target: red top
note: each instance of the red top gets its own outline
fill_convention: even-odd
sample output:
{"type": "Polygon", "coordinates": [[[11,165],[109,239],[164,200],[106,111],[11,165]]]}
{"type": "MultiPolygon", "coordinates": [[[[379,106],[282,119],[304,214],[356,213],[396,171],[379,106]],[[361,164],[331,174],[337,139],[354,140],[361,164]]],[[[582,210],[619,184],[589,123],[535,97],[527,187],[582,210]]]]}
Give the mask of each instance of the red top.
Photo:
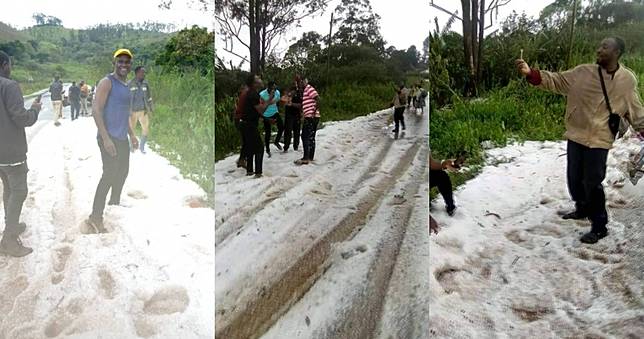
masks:
{"type": "Polygon", "coordinates": [[[541,76],[539,71],[535,69],[531,69],[530,75],[529,73],[526,78],[529,83],[536,86],[541,84],[542,80],[541,76]]]}
{"type": "Polygon", "coordinates": [[[242,117],[244,109],[243,105],[245,101],[246,95],[248,91],[248,89],[244,89],[240,94],[237,101],[235,111],[234,118],[237,119],[242,119],[242,117]]]}

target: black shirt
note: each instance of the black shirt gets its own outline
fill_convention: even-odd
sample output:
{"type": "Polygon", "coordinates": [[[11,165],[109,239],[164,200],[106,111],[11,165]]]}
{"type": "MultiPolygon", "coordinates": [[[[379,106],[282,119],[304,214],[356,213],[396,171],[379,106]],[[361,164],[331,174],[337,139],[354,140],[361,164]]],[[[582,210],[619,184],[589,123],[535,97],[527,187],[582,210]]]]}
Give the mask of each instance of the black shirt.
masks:
{"type": "Polygon", "coordinates": [[[79,101],[80,99],[80,87],[73,85],[75,86],[70,86],[69,91],[68,89],[70,99],[72,100],[79,101]]]}
{"type": "MultiPolygon", "coordinates": [[[[301,109],[294,106],[287,105],[286,104],[285,109],[286,114],[289,114],[299,116],[301,109]]],[[[302,93],[299,92],[301,91],[295,91],[295,92],[291,100],[291,103],[298,104],[302,104],[302,93]]]]}
{"type": "Polygon", "coordinates": [[[241,118],[246,122],[256,125],[258,124],[260,115],[255,108],[256,105],[260,104],[260,97],[258,92],[253,89],[249,89],[246,95],[244,106],[244,112],[241,118]]]}

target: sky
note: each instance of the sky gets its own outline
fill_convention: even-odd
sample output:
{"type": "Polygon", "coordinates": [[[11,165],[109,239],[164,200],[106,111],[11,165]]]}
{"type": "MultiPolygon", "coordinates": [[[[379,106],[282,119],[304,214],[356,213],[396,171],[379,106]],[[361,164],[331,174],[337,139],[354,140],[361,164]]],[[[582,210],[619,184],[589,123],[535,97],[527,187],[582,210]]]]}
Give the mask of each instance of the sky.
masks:
{"type": "MultiPolygon", "coordinates": [[[[416,46],[418,50],[422,50],[423,41],[428,35],[430,27],[430,18],[427,14],[429,9],[429,0],[370,0],[374,12],[381,16],[380,25],[381,32],[386,42],[386,46],[392,45],[399,49],[408,49],[412,44],[416,46]]],[[[301,27],[293,26],[282,39],[275,50],[282,57],[289,46],[302,36],[304,32],[315,31],[324,36],[328,36],[329,30],[329,24],[331,13],[341,1],[337,0],[331,0],[324,14],[306,18],[301,23],[301,27]]],[[[226,62],[231,59],[236,66],[241,59],[223,51],[223,39],[216,38],[217,55],[224,58],[226,62]]],[[[248,50],[238,42],[234,43],[234,51],[241,55],[248,56],[248,50]]],[[[243,36],[247,42],[248,31],[243,36]]],[[[249,68],[248,63],[241,68],[249,68]]]]}
{"type": "Polygon", "coordinates": [[[199,10],[197,5],[192,4],[194,0],[174,0],[172,10],[158,9],[161,0],[66,0],[62,1],[40,0],[20,0],[7,5],[3,5],[0,14],[0,20],[16,28],[24,28],[36,24],[31,15],[35,13],[41,13],[61,19],[64,27],[77,29],[86,28],[101,23],[141,23],[147,21],[151,21],[163,23],[172,23],[179,29],[192,26],[194,24],[211,29],[214,25],[214,17],[212,12],[208,13],[199,10]]]}
{"type": "MultiPolygon", "coordinates": [[[[520,14],[524,12],[529,16],[538,17],[542,9],[548,5],[554,2],[554,0],[510,0],[512,1],[508,4],[499,8],[498,21],[496,18],[494,27],[486,30],[486,34],[491,33],[499,27],[496,23],[500,23],[514,11],[520,14]]],[[[435,26],[433,18],[438,17],[441,30],[450,17],[450,15],[430,6],[429,16],[431,19],[431,29],[433,30],[435,26]]],[[[452,12],[458,10],[459,17],[462,12],[460,1],[454,0],[433,0],[434,4],[452,12]]],[[[462,33],[462,24],[458,19],[452,26],[452,30],[457,32],[462,33]]],[[[486,17],[487,22],[489,19],[489,13],[486,17]]],[[[490,0],[486,1],[489,6],[490,0]]]]}

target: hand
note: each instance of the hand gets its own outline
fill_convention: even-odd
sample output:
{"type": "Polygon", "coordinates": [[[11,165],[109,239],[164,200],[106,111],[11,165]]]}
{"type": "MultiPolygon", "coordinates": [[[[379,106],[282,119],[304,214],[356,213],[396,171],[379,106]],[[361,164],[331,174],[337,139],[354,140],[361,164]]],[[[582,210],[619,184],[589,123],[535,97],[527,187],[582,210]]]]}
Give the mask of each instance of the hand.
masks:
{"type": "Polygon", "coordinates": [[[115,146],[111,139],[107,138],[108,139],[103,139],[103,145],[106,151],[110,156],[115,157],[116,157],[117,154],[115,146]]]}
{"type": "Polygon", "coordinates": [[[446,170],[453,171],[459,168],[454,164],[454,160],[452,159],[448,159],[450,160],[444,160],[441,164],[443,169],[446,170]]]}
{"type": "Polygon", "coordinates": [[[430,215],[429,227],[430,235],[431,235],[432,231],[434,234],[438,234],[438,231],[440,230],[440,226],[439,228],[438,224],[434,218],[430,215]]]}
{"type": "Polygon", "coordinates": [[[525,76],[528,76],[531,72],[531,70],[527,63],[522,59],[517,59],[515,62],[515,64],[519,73],[525,76]]]}
{"type": "Polygon", "coordinates": [[[132,150],[130,151],[134,152],[137,149],[139,148],[139,142],[136,136],[130,136],[130,141],[132,146],[132,150]]]}
{"type": "Polygon", "coordinates": [[[42,103],[39,101],[34,101],[32,104],[30,109],[35,110],[37,112],[39,112],[40,111],[42,107],[42,103]]]}

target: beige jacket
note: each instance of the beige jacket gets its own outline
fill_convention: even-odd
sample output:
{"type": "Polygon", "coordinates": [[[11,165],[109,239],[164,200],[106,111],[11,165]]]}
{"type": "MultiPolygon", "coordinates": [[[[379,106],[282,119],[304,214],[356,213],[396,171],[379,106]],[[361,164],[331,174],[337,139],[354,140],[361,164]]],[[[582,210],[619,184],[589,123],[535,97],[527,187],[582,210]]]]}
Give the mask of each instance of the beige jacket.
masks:
{"type": "MultiPolygon", "coordinates": [[[[567,104],[565,118],[566,131],[563,137],[591,148],[598,148],[611,149],[614,139],[608,125],[609,113],[605,103],[604,97],[596,64],[585,64],[578,66],[571,70],[560,72],[539,71],[541,78],[540,88],[567,96],[567,104]]],[[[633,72],[621,65],[614,75],[607,74],[606,70],[602,70],[611,107],[614,113],[619,115],[630,123],[633,128],[638,131],[644,130],[644,109],[639,94],[637,79],[633,72]]]]}

